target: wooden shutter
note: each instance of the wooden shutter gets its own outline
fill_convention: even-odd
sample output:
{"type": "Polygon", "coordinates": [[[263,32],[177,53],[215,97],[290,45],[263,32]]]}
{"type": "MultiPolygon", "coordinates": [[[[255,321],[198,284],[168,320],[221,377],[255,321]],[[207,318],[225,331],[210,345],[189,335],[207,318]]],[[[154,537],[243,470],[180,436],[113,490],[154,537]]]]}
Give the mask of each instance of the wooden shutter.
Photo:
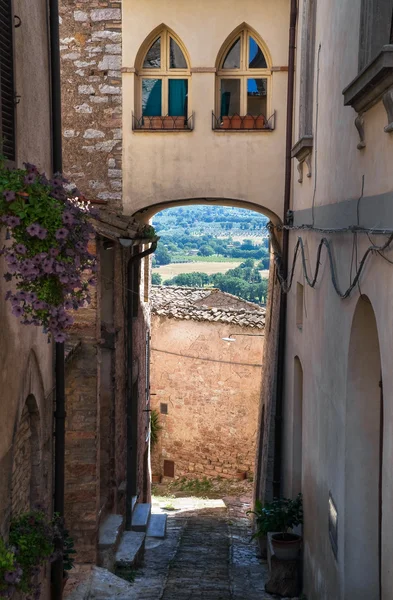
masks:
{"type": "Polygon", "coordinates": [[[0,112],[1,116],[0,123],[0,151],[9,161],[15,161],[15,113],[14,90],[13,39],[13,27],[12,0],[0,0],[0,112]]]}

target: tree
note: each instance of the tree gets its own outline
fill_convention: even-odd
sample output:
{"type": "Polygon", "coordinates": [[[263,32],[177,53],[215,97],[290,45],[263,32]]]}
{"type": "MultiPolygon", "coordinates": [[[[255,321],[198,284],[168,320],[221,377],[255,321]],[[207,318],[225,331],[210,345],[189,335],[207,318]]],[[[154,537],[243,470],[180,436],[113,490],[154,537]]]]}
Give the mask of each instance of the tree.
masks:
{"type": "Polygon", "coordinates": [[[171,257],[167,248],[163,245],[159,244],[154,254],[156,262],[159,265],[163,265],[170,264],[171,262],[171,257]]]}
{"type": "Polygon", "coordinates": [[[162,278],[160,274],[158,273],[152,273],[152,275],[151,279],[152,285],[161,285],[162,283],[162,278]]]}
{"type": "Polygon", "coordinates": [[[214,254],[214,250],[211,246],[207,245],[202,245],[198,252],[199,257],[200,256],[210,256],[214,254]]]}
{"type": "Polygon", "coordinates": [[[175,285],[173,286],[196,287],[203,287],[209,283],[209,277],[206,273],[200,272],[196,272],[192,273],[186,273],[180,274],[176,276],[171,279],[164,282],[164,286],[168,286],[175,285]]]}

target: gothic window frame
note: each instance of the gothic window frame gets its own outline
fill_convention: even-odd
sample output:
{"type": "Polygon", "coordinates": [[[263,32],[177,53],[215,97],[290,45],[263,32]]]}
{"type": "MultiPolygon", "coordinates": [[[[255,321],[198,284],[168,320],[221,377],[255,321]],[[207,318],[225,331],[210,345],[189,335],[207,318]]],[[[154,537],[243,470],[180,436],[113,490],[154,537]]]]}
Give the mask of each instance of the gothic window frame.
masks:
{"type": "MultiPolygon", "coordinates": [[[[269,51],[263,40],[256,31],[247,25],[243,25],[232,33],[224,43],[219,53],[217,63],[216,87],[215,94],[216,99],[215,106],[215,113],[217,116],[221,114],[222,91],[222,81],[226,79],[231,80],[240,80],[240,109],[239,113],[233,113],[243,118],[252,114],[247,111],[248,95],[248,79],[266,79],[266,114],[263,115],[267,121],[271,112],[272,98],[272,62],[269,51]],[[250,46],[249,39],[252,38],[262,52],[267,66],[263,68],[254,68],[250,67],[249,54],[250,46]],[[239,67],[231,68],[225,68],[224,65],[226,59],[239,38],[240,40],[240,63],[239,67]]],[[[251,115],[255,118],[259,115],[251,115]]]]}
{"type": "Polygon", "coordinates": [[[162,27],[153,32],[145,41],[138,53],[136,64],[137,85],[135,103],[135,111],[141,124],[141,128],[146,127],[146,117],[151,120],[148,129],[166,129],[165,119],[173,119],[173,126],[167,129],[187,128],[185,124],[180,124],[179,117],[187,122],[191,115],[191,68],[189,55],[184,45],[176,34],[167,27],[162,27]],[[143,102],[143,90],[144,82],[150,80],[161,80],[161,115],[144,115],[143,102]],[[184,115],[170,115],[170,84],[172,80],[186,80],[184,115]],[[171,57],[171,39],[175,42],[186,64],[186,67],[171,67],[170,63],[171,57]],[[160,57],[159,66],[146,66],[147,55],[151,49],[160,39],[160,57]],[[162,120],[162,126],[155,126],[152,119],[162,120]]]}

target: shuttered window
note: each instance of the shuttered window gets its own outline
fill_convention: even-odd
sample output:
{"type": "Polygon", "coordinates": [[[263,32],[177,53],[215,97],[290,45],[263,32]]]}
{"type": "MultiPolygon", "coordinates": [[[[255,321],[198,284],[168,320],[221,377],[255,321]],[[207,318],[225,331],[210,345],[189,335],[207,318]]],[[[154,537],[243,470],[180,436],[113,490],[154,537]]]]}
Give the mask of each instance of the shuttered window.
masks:
{"type": "Polygon", "coordinates": [[[0,126],[0,151],[9,161],[15,161],[15,114],[14,91],[13,52],[13,27],[12,0],[0,0],[0,111],[1,115],[0,126]]]}

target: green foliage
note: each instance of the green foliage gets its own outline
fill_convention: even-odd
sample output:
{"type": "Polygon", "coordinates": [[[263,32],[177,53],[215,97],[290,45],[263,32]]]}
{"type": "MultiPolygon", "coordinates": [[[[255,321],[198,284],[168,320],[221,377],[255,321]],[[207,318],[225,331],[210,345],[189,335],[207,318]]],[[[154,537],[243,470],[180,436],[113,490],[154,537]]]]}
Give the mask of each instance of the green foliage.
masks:
{"type": "Polygon", "coordinates": [[[209,276],[207,274],[200,272],[196,272],[192,273],[186,273],[180,274],[176,276],[171,279],[164,282],[164,286],[171,286],[171,285],[187,287],[203,287],[209,284],[210,280],[209,276]]]}
{"type": "Polygon", "coordinates": [[[1,252],[5,257],[7,268],[4,278],[8,281],[15,280],[17,292],[8,291],[6,297],[12,304],[12,313],[21,319],[22,324],[43,326],[59,343],[65,340],[64,329],[72,324],[73,319],[65,310],[76,310],[90,300],[88,285],[95,283],[91,275],[96,266],[94,257],[88,250],[89,239],[94,229],[88,218],[94,214],[88,203],[82,201],[77,190],[70,190],[66,181],[58,174],[50,181],[33,165],[26,163],[24,169],[8,169],[0,156],[0,224],[7,228],[7,239],[12,238],[12,242],[4,246],[1,252]]]}
{"type": "Polygon", "coordinates": [[[214,254],[214,249],[211,247],[213,246],[206,245],[202,245],[197,253],[201,256],[210,256],[214,254]]]}
{"type": "Polygon", "coordinates": [[[161,430],[162,430],[162,426],[160,422],[159,414],[157,410],[153,409],[150,414],[150,435],[151,447],[154,447],[158,440],[158,435],[161,430]]]}
{"type": "Polygon", "coordinates": [[[201,480],[197,479],[188,479],[183,477],[180,481],[178,486],[181,491],[194,493],[196,495],[211,492],[213,488],[213,482],[205,477],[201,480]]]}
{"type": "Polygon", "coordinates": [[[273,501],[264,505],[257,499],[254,510],[247,512],[255,515],[256,528],[256,532],[253,537],[255,538],[265,535],[269,532],[281,532],[283,537],[289,530],[298,525],[303,523],[303,518],[302,495],[300,493],[294,500],[285,498],[274,499],[273,501]]]}
{"type": "Polygon", "coordinates": [[[152,277],[151,279],[152,285],[161,285],[162,283],[162,278],[160,274],[158,273],[152,273],[152,277]]]}
{"type": "Polygon", "coordinates": [[[154,254],[155,263],[158,265],[163,265],[170,264],[171,262],[171,258],[170,254],[168,250],[163,244],[164,243],[159,243],[157,249],[154,254]]]}
{"type": "Polygon", "coordinates": [[[2,538],[0,538],[0,598],[9,597],[9,593],[14,589],[17,583],[19,583],[21,576],[21,570],[17,563],[14,551],[7,547],[2,538]]]}
{"type": "Polygon", "coordinates": [[[9,538],[10,545],[16,548],[17,561],[23,571],[22,577],[19,586],[20,590],[27,594],[31,591],[31,581],[37,570],[52,554],[54,550],[53,533],[53,528],[51,523],[47,519],[45,514],[39,511],[32,511],[21,515],[13,519],[11,523],[9,538]]]}

